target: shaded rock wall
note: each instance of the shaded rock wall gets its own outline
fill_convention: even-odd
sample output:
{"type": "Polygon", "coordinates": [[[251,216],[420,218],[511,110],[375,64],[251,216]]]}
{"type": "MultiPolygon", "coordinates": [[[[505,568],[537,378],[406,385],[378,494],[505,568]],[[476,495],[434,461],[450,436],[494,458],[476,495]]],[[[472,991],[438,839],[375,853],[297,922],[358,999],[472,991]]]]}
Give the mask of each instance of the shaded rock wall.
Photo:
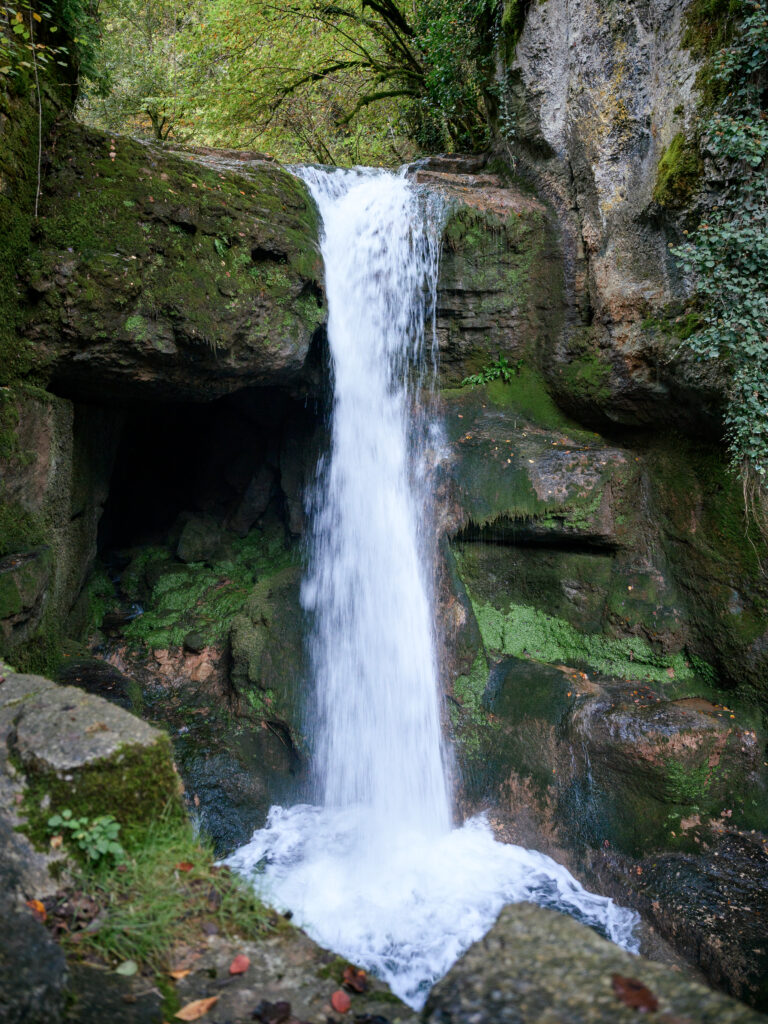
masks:
{"type": "MultiPolygon", "coordinates": [[[[44,179],[34,249],[25,260],[17,253],[18,289],[3,295],[17,325],[3,370],[10,373],[0,399],[0,625],[4,653],[30,668],[54,670],[64,625],[93,566],[100,520],[121,432],[142,403],[204,402],[256,384],[305,396],[322,381],[322,323],[325,316],[315,208],[301,183],[271,162],[255,161],[233,173],[70,124],[59,127],[46,142],[44,179]]],[[[303,530],[303,450],[276,452],[276,473],[283,477],[287,519],[294,534],[303,530]]],[[[271,497],[272,479],[244,480],[235,507],[228,510],[235,528],[245,534],[261,513],[258,487],[271,497]]],[[[87,599],[74,615],[76,633],[88,627],[87,599]]],[[[27,181],[31,154],[15,168],[16,179],[27,181]]],[[[268,416],[274,394],[265,398],[262,419],[268,416]]]]}
{"type": "Polygon", "coordinates": [[[597,422],[636,424],[671,422],[688,428],[717,430],[718,409],[725,383],[715,365],[701,366],[680,350],[674,320],[687,289],[667,250],[669,241],[679,241],[699,174],[696,169],[691,180],[676,181],[680,188],[665,196],[659,190],[659,165],[666,152],[692,134],[697,106],[696,78],[700,65],[688,49],[686,0],[649,0],[640,4],[602,0],[547,0],[530,5],[511,67],[500,70],[507,87],[506,100],[515,123],[514,137],[507,143],[500,132],[499,149],[518,160],[519,168],[553,201],[562,227],[569,287],[577,312],[553,353],[547,376],[559,399],[576,412],[597,422]],[[601,388],[593,387],[595,373],[601,376],[601,388]],[[664,330],[649,322],[657,316],[664,330]]]}

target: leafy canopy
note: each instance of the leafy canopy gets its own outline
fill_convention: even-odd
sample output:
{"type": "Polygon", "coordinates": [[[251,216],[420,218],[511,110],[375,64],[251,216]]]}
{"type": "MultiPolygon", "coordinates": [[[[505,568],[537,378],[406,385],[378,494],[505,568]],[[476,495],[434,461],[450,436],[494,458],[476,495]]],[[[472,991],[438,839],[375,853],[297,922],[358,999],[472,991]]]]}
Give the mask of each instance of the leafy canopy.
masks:
{"type": "Polygon", "coordinates": [[[253,0],[192,0],[180,9],[166,0],[104,0],[100,8],[104,29],[100,57],[108,83],[86,83],[82,113],[85,119],[103,127],[162,138],[181,138],[202,143],[263,148],[289,160],[311,159],[329,163],[402,161],[420,150],[479,149],[488,141],[487,98],[494,88],[493,48],[505,24],[518,26],[504,14],[507,7],[522,8],[520,0],[253,0]]]}

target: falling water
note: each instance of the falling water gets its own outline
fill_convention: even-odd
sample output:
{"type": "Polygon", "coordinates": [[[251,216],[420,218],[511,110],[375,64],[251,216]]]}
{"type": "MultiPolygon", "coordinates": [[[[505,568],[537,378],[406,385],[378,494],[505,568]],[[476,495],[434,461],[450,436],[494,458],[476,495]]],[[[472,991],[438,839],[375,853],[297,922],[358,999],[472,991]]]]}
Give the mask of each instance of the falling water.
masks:
{"type": "Polygon", "coordinates": [[[631,949],[637,915],[585,890],[560,866],[543,854],[497,843],[482,816],[453,829],[441,734],[430,576],[428,476],[422,463],[428,426],[417,412],[417,397],[434,354],[430,324],[436,286],[439,213],[405,178],[384,172],[306,170],[301,172],[319,206],[324,226],[323,251],[329,312],[328,332],[334,388],[330,452],[321,464],[311,504],[313,541],[301,598],[314,623],[309,647],[316,692],[312,709],[318,806],[272,807],[267,824],[227,862],[251,878],[264,898],[293,915],[317,941],[384,977],[399,996],[419,1008],[429,989],[469,944],[484,935],[505,903],[526,900],[568,911],[631,949]]]}

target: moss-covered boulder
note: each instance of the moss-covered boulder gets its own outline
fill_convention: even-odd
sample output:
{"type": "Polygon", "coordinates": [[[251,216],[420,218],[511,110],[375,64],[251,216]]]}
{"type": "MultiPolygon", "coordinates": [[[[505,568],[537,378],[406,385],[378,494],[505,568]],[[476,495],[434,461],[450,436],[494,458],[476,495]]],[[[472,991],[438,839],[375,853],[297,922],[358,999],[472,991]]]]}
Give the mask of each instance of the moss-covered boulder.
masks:
{"type": "Polygon", "coordinates": [[[111,813],[127,830],[161,816],[168,806],[179,814],[181,810],[179,781],[173,766],[168,736],[113,704],[75,688],[60,686],[41,677],[8,673],[0,684],[0,729],[6,737],[9,761],[25,778],[24,804],[27,816],[25,831],[38,842],[47,837],[46,822],[51,814],[68,809],[76,816],[94,817],[111,813]]]}
{"type": "Polygon", "coordinates": [[[302,182],[270,162],[249,166],[247,176],[224,173],[150,146],[69,124],[59,132],[40,207],[39,241],[25,274],[29,300],[26,334],[58,388],[104,400],[104,395],[152,394],[166,398],[211,398],[248,385],[291,380],[302,370],[314,331],[325,318],[316,210],[302,182]]]}
{"type": "Polygon", "coordinates": [[[242,610],[233,620],[231,635],[232,662],[231,679],[238,692],[255,713],[264,718],[281,722],[289,726],[294,742],[302,746],[301,731],[302,714],[306,700],[305,688],[307,677],[304,642],[303,615],[300,603],[301,568],[296,565],[265,577],[257,583],[242,610]]]}

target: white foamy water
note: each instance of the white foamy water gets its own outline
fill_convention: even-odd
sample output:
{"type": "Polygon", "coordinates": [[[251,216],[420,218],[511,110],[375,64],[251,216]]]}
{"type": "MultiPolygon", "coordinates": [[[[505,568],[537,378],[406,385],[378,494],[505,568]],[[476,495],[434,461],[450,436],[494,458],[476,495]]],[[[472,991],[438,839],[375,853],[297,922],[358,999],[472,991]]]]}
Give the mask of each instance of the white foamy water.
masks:
{"type": "Polygon", "coordinates": [[[315,743],[314,766],[319,806],[273,807],[266,826],[226,861],[251,879],[265,900],[293,917],[320,943],[384,978],[398,995],[418,1009],[431,986],[467,947],[490,928],[504,903],[529,900],[573,914],[629,949],[638,915],[586,890],[563,868],[543,854],[496,842],[483,817],[451,827],[451,800],[442,744],[430,574],[431,503],[422,455],[428,426],[413,404],[419,388],[427,383],[434,353],[431,323],[437,272],[438,211],[403,178],[386,172],[324,171],[307,167],[301,171],[319,206],[324,226],[323,242],[334,392],[330,451],[321,464],[311,501],[312,537],[302,600],[314,620],[309,650],[316,693],[309,718],[315,743]]]}

